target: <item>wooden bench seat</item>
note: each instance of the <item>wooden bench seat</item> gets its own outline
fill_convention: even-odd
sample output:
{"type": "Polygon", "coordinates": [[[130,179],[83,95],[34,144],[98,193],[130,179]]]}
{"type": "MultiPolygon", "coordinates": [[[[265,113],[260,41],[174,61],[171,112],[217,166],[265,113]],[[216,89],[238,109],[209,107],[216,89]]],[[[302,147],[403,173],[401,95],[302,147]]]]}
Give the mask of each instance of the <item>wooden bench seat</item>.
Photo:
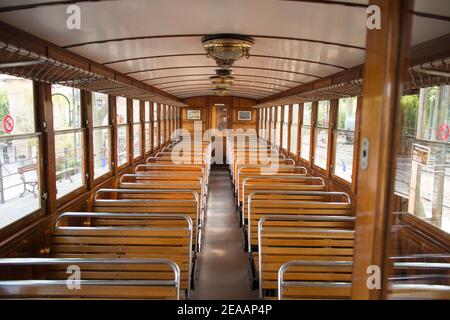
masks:
{"type": "Polygon", "coordinates": [[[147,189],[101,189],[96,192],[90,209],[94,212],[123,213],[163,213],[169,215],[176,215],[183,214],[189,217],[193,223],[193,246],[196,251],[198,249],[200,221],[200,203],[198,194],[190,190],[171,190],[159,189],[155,190],[147,189]]]}
{"type": "MultiPolygon", "coordinates": [[[[78,212],[74,213],[65,213],[58,218],[52,235],[49,256],[55,258],[86,258],[167,259],[172,261],[178,265],[180,272],[180,287],[188,295],[190,291],[193,259],[192,249],[193,224],[190,218],[184,215],[148,214],[78,212]],[[89,221],[88,225],[84,224],[80,226],[72,219],[84,219],[89,221]],[[184,223],[175,225],[172,222],[177,220],[184,223]],[[122,224],[127,221],[127,225],[122,224]]],[[[153,280],[166,279],[171,276],[167,271],[160,268],[155,268],[151,276],[153,280]]]]}
{"type": "Polygon", "coordinates": [[[180,271],[177,264],[167,259],[122,259],[78,258],[22,258],[0,259],[0,268],[14,268],[16,276],[0,280],[0,299],[125,299],[180,299],[180,271]],[[67,286],[77,284],[67,280],[70,275],[67,271],[72,270],[75,265],[81,273],[79,288],[67,286]],[[164,278],[154,279],[155,269],[164,271],[164,278]]]}
{"type": "MultiPolygon", "coordinates": [[[[309,227],[298,225],[312,218],[301,216],[273,216],[269,215],[262,218],[259,223],[258,242],[259,246],[258,257],[258,273],[260,297],[276,296],[278,285],[278,272],[283,264],[291,260],[302,261],[352,261],[354,244],[354,230],[322,227],[313,226],[309,227]]],[[[351,282],[351,267],[346,271],[338,274],[324,275],[324,279],[320,277],[322,273],[315,275],[303,275],[303,271],[298,273],[303,276],[295,280],[302,281],[342,281],[351,282]]],[[[347,221],[352,217],[332,217],[322,216],[318,218],[331,222],[347,221]]],[[[331,290],[328,296],[324,296],[322,291],[319,298],[349,298],[331,290]]],[[[303,298],[317,298],[317,293],[311,291],[311,295],[304,294],[303,298]]]]}
{"type": "Polygon", "coordinates": [[[351,282],[352,262],[348,261],[288,261],[281,266],[278,272],[278,300],[313,299],[349,299],[351,296],[351,282]]]}
{"type": "MultiPolygon", "coordinates": [[[[258,229],[259,221],[265,216],[269,215],[273,216],[277,215],[286,216],[303,216],[302,220],[296,222],[295,226],[298,227],[337,229],[354,229],[354,219],[337,219],[331,220],[326,218],[343,217],[354,217],[354,209],[349,196],[345,193],[340,192],[304,191],[258,191],[250,194],[248,198],[248,207],[246,219],[249,223],[245,226],[249,252],[257,251],[258,241],[258,229]]],[[[273,222],[269,221],[265,226],[283,226],[285,222],[281,221],[273,222]]],[[[288,225],[293,223],[289,220],[288,225]]]]}
{"type": "Polygon", "coordinates": [[[246,218],[246,202],[248,202],[248,196],[252,193],[262,191],[272,191],[276,192],[280,190],[287,191],[325,191],[326,189],[325,183],[323,179],[319,177],[312,177],[296,174],[287,174],[279,176],[277,175],[252,177],[245,178],[242,183],[242,193],[240,196],[241,213],[240,218],[243,223],[247,223],[246,218]]]}

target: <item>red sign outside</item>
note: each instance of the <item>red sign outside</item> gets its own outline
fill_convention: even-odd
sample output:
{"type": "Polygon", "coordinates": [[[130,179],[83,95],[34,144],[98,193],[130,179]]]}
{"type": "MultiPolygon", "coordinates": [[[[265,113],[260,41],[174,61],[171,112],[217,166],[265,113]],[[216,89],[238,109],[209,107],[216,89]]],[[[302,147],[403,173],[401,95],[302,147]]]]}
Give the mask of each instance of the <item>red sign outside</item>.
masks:
{"type": "Polygon", "coordinates": [[[13,131],[14,127],[14,119],[9,115],[8,115],[4,117],[3,122],[3,127],[5,132],[7,133],[11,133],[13,131]]]}
{"type": "Polygon", "coordinates": [[[450,129],[448,125],[446,124],[442,124],[439,128],[437,134],[440,140],[444,142],[446,142],[448,140],[450,133],[450,129]]]}

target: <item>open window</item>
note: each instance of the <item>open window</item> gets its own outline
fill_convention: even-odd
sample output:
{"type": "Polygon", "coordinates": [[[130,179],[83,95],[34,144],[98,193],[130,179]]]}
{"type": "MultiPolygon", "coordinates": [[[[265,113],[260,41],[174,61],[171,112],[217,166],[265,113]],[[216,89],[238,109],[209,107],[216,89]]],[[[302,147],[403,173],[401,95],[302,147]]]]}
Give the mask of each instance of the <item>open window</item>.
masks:
{"type": "Polygon", "coordinates": [[[52,98],[55,139],[55,158],[56,192],[57,200],[80,188],[85,186],[84,145],[84,131],[81,120],[81,93],[79,89],[75,88],[58,85],[52,85],[51,90],[52,98]]]}
{"type": "Polygon", "coordinates": [[[317,117],[316,124],[314,130],[314,159],[313,163],[320,168],[326,170],[327,168],[328,141],[329,118],[330,110],[330,103],[329,99],[324,101],[319,101],[317,108],[317,117]]]}
{"type": "Polygon", "coordinates": [[[6,75],[0,75],[0,119],[1,123],[0,138],[0,228],[3,228],[41,209],[41,161],[40,134],[36,129],[35,112],[33,86],[33,81],[6,75]]]}
{"type": "Polygon", "coordinates": [[[312,104],[313,103],[309,102],[304,104],[302,117],[301,134],[301,140],[300,157],[304,160],[308,162],[310,161],[310,146],[311,124],[312,108],[312,104]]]}
{"type": "Polygon", "coordinates": [[[127,110],[127,99],[123,97],[116,97],[117,134],[117,164],[119,168],[129,162],[129,130],[127,110]]]}
{"type": "Polygon", "coordinates": [[[93,130],[93,143],[94,165],[94,179],[95,179],[111,172],[111,164],[112,160],[111,144],[112,140],[111,137],[112,127],[110,123],[109,102],[109,97],[105,94],[94,92],[92,94],[92,108],[93,130]]]}

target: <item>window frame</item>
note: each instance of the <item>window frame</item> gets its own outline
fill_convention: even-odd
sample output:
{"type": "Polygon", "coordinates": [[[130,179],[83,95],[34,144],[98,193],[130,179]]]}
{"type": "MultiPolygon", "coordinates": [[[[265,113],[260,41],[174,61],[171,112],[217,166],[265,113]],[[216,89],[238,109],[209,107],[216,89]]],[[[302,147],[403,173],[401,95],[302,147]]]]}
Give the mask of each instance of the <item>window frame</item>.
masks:
{"type": "Polygon", "coordinates": [[[151,154],[153,150],[153,123],[152,102],[148,101],[144,101],[143,103],[144,119],[143,123],[144,135],[144,145],[143,149],[144,151],[144,157],[145,157],[151,154]],[[146,116],[148,111],[148,121],[146,116]],[[148,141],[147,138],[146,133],[147,135],[148,133],[148,141]],[[147,124],[148,126],[148,131],[147,128],[147,124]],[[149,147],[148,149],[147,151],[147,147],[149,147]]]}
{"type": "Polygon", "coordinates": [[[330,140],[330,131],[332,131],[333,123],[332,121],[333,117],[332,112],[334,103],[332,102],[336,100],[327,99],[323,99],[325,100],[320,100],[316,102],[314,115],[314,125],[312,129],[312,155],[311,162],[312,168],[320,173],[325,176],[330,177],[330,163],[331,165],[330,158],[331,154],[330,151],[330,147],[332,147],[332,143],[330,140]],[[326,159],[325,168],[320,167],[315,161],[315,155],[317,142],[316,138],[316,134],[318,134],[319,130],[326,130],[327,134],[326,159]],[[328,116],[327,127],[319,126],[318,119],[319,102],[328,100],[328,116]]]}
{"type": "MultiPolygon", "coordinates": [[[[131,99],[131,108],[132,112],[131,119],[132,135],[131,133],[130,137],[132,141],[132,160],[133,162],[142,159],[144,152],[143,147],[142,149],[143,144],[142,137],[143,130],[142,129],[142,110],[141,101],[137,99],[131,99]],[[134,147],[135,141],[134,142],[135,132],[135,127],[138,126],[140,131],[139,134],[139,149],[140,153],[137,157],[134,152],[135,151],[134,147]],[[139,115],[138,122],[135,122],[135,109],[139,110],[139,115]],[[137,105],[134,103],[137,102],[137,105]]],[[[130,151],[131,153],[131,148],[130,151]]]]}
{"type": "Polygon", "coordinates": [[[331,179],[336,181],[340,184],[350,188],[353,193],[355,190],[357,177],[358,163],[358,152],[357,148],[359,140],[359,118],[362,100],[362,98],[357,96],[355,116],[354,142],[353,144],[352,169],[351,182],[335,174],[335,170],[336,152],[337,150],[335,140],[340,131],[337,124],[339,112],[339,99],[337,100],[336,109],[332,131],[332,153],[331,160],[330,173],[331,179]]]}
{"type": "Polygon", "coordinates": [[[300,117],[302,105],[301,103],[295,103],[290,105],[290,113],[289,134],[289,151],[288,151],[290,156],[298,160],[298,155],[300,150],[299,145],[300,144],[299,129],[301,127],[300,122],[300,117]],[[292,143],[293,139],[292,135],[292,131],[294,124],[297,128],[296,133],[296,151],[292,150],[292,143]],[[297,123],[293,123],[294,113],[294,106],[297,105],[297,123]]]}
{"type": "MultiPolygon", "coordinates": [[[[95,186],[101,183],[114,175],[114,166],[115,162],[114,155],[114,150],[115,146],[114,139],[114,125],[112,121],[111,122],[112,116],[111,100],[112,96],[105,94],[108,98],[108,115],[107,120],[108,124],[100,126],[95,126],[93,120],[91,120],[92,126],[89,127],[89,130],[92,130],[92,149],[93,147],[93,134],[96,129],[109,129],[110,141],[110,146],[109,144],[110,152],[110,170],[106,173],[95,178],[94,152],[94,148],[90,154],[92,158],[92,167],[90,167],[93,171],[88,173],[90,178],[92,176],[93,185],[95,186]]],[[[90,110],[87,111],[93,114],[93,99],[92,99],[94,92],[89,92],[91,99],[90,110]]],[[[89,140],[89,145],[91,142],[89,140]]],[[[90,134],[89,137],[90,140],[90,134]]]]}
{"type": "MultiPolygon", "coordinates": [[[[52,130],[54,145],[54,153],[55,157],[51,163],[52,165],[52,171],[55,176],[55,193],[56,207],[58,208],[71,201],[78,197],[80,195],[88,191],[88,179],[86,178],[90,176],[89,168],[88,164],[86,160],[87,156],[88,137],[86,123],[86,110],[87,110],[85,102],[86,100],[84,97],[85,91],[74,87],[66,86],[65,87],[76,89],[80,91],[80,127],[76,128],[59,130],[54,130],[54,124],[52,124],[52,130]],[[82,166],[82,185],[59,198],[57,198],[56,171],[56,136],[59,134],[66,134],[75,133],[80,131],[81,135],[81,140],[83,143],[82,149],[83,153],[81,160],[82,166]]],[[[52,109],[52,119],[53,117],[53,112],[54,108],[52,98],[53,97],[52,90],[52,85],[50,85],[50,98],[52,109]]]]}
{"type": "Polygon", "coordinates": [[[312,154],[313,146],[312,131],[314,127],[314,109],[315,102],[307,102],[302,104],[300,116],[301,116],[301,120],[298,121],[301,122],[299,126],[299,133],[300,137],[299,141],[300,145],[298,147],[298,158],[300,162],[302,162],[311,168],[312,158],[313,152],[312,154]],[[309,142],[308,159],[304,158],[301,153],[302,152],[303,144],[302,146],[303,137],[302,130],[303,128],[307,128],[309,132],[309,142]],[[304,120],[305,110],[305,104],[309,104],[310,103],[311,104],[310,123],[306,126],[304,120]]]}
{"type": "MultiPolygon", "coordinates": [[[[38,188],[40,192],[39,196],[40,202],[40,208],[37,209],[14,221],[0,229],[1,239],[5,239],[10,236],[22,230],[38,219],[50,215],[49,205],[51,198],[53,195],[48,192],[48,180],[51,173],[47,166],[43,163],[49,163],[49,145],[45,142],[51,134],[41,125],[48,119],[53,119],[53,112],[52,108],[40,108],[40,101],[44,100],[44,103],[51,104],[51,90],[49,84],[40,83],[32,80],[34,121],[35,129],[33,133],[6,136],[0,138],[0,139],[11,139],[11,137],[17,136],[21,138],[37,138],[40,158],[38,162],[40,184],[38,188]],[[49,99],[44,98],[48,92],[50,96],[49,99]],[[47,193],[47,200],[42,196],[47,193]],[[45,90],[41,90],[41,88],[45,88],[45,90]]],[[[29,80],[30,79],[22,78],[21,79],[29,80]]]]}
{"type": "Polygon", "coordinates": [[[288,154],[289,153],[290,145],[290,131],[291,111],[291,106],[293,106],[289,104],[287,105],[283,105],[282,108],[281,116],[282,118],[281,123],[280,146],[281,150],[288,154]],[[285,141],[286,141],[286,145],[285,147],[283,146],[285,141]],[[287,114],[287,119],[286,117],[287,114]]]}
{"type": "Polygon", "coordinates": [[[159,103],[153,102],[152,107],[153,130],[152,134],[153,138],[153,147],[152,152],[154,152],[160,148],[160,128],[159,121],[160,116],[159,107],[159,103]],[[155,130],[155,123],[156,125],[156,133],[155,130]],[[155,134],[157,138],[155,140],[155,134]],[[156,113],[156,118],[155,116],[156,113]]]}
{"type": "Polygon", "coordinates": [[[115,160],[116,174],[125,168],[130,166],[132,157],[131,156],[131,146],[130,144],[132,135],[130,131],[130,99],[120,96],[115,96],[115,114],[113,115],[115,119],[115,160]],[[118,149],[119,129],[124,127],[127,128],[127,135],[126,139],[127,143],[127,161],[119,166],[119,151],[118,149]],[[120,124],[117,122],[118,108],[117,109],[118,104],[117,103],[119,98],[123,98],[126,99],[127,113],[126,119],[124,124],[120,124]]]}

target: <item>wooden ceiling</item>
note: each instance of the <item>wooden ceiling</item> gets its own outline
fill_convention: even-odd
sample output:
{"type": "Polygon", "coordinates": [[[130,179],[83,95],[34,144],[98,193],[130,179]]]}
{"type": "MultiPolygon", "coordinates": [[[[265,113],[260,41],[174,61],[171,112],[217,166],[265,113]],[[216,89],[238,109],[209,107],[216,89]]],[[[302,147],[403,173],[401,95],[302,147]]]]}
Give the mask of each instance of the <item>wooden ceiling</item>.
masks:
{"type": "MultiPolygon", "coordinates": [[[[365,56],[366,18],[367,0],[327,1],[235,0],[212,1],[208,0],[136,0],[73,1],[3,0],[0,4],[0,20],[53,43],[74,53],[87,58],[180,99],[213,94],[209,77],[214,75],[216,67],[213,59],[207,59],[200,40],[204,35],[219,33],[237,33],[249,35],[255,38],[255,44],[251,51],[251,57],[237,62],[232,69],[236,80],[230,95],[266,101],[294,88],[323,79],[363,64],[365,56]],[[67,6],[74,3],[81,7],[81,30],[66,29],[67,6]]],[[[418,44],[448,34],[450,27],[450,7],[447,0],[416,0],[414,10],[412,44],[418,44]]],[[[354,89],[361,83],[348,83],[348,87],[354,89]]]]}

